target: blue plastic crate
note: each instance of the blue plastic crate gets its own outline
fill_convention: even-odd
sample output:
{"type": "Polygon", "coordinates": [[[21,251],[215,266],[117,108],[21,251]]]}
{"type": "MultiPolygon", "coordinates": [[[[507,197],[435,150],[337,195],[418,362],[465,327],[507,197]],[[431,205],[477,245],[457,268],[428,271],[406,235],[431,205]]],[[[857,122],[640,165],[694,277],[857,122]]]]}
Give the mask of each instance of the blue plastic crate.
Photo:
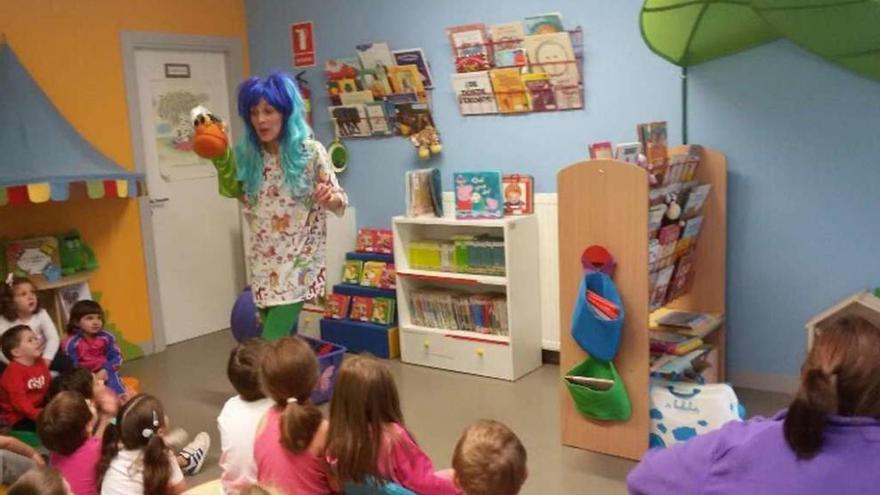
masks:
{"type": "Polygon", "coordinates": [[[303,340],[307,341],[315,352],[318,358],[320,378],[316,387],[311,396],[311,401],[316,404],[324,403],[330,400],[337,378],[339,369],[343,361],[344,355],[347,350],[344,346],[338,344],[304,336],[300,336],[303,340]],[[319,350],[327,345],[331,350],[322,354],[318,354],[319,350]]]}
{"type": "Polygon", "coordinates": [[[399,336],[397,327],[388,327],[372,323],[347,320],[337,320],[324,318],[320,322],[322,339],[344,346],[351,352],[356,353],[368,352],[380,358],[391,359],[399,357],[399,336]]]}

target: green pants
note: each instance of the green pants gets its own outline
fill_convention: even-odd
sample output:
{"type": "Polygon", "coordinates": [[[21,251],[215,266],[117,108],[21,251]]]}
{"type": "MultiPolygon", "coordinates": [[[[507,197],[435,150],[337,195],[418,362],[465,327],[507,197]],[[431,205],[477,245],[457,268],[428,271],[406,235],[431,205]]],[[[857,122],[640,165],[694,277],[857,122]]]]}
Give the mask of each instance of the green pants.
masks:
{"type": "Polygon", "coordinates": [[[303,306],[303,302],[296,303],[269,307],[260,309],[263,327],[262,334],[262,338],[268,341],[275,341],[283,337],[295,334],[300,312],[303,306]]]}

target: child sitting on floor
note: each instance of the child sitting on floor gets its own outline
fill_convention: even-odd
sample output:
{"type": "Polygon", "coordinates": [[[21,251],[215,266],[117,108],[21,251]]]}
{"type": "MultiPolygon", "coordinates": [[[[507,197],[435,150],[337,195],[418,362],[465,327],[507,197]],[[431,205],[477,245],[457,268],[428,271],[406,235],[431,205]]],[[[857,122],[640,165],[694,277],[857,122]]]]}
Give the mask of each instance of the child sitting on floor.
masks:
{"type": "Polygon", "coordinates": [[[327,476],[327,467],[324,453],[328,425],[321,412],[309,399],[319,379],[319,367],[317,359],[309,344],[297,337],[283,337],[271,344],[262,359],[260,370],[261,382],[264,390],[274,403],[268,410],[257,431],[254,447],[258,483],[276,487],[284,493],[310,495],[328,495],[332,493],[327,476]]]}
{"type": "Polygon", "coordinates": [[[446,477],[435,473],[431,460],[419,447],[404,425],[397,389],[392,376],[385,364],[370,356],[355,356],[346,360],[341,366],[330,406],[330,428],[327,444],[327,455],[331,462],[333,475],[343,484],[351,483],[360,484],[372,482],[391,481],[421,495],[456,495],[461,493],[453,483],[452,476],[446,477]]]}
{"type": "Polygon", "coordinates": [[[0,483],[7,485],[13,483],[23,474],[33,467],[40,467],[45,466],[45,462],[42,456],[34,449],[16,438],[4,435],[0,435],[0,483]]]}
{"type": "Polygon", "coordinates": [[[254,443],[257,425],[272,405],[272,400],[265,397],[259,382],[259,366],[269,345],[266,341],[258,338],[249,340],[236,346],[230,354],[227,367],[227,376],[238,394],[227,400],[217,420],[221,439],[221,449],[220,466],[222,470],[221,481],[224,494],[237,494],[257,481],[257,472],[254,457],[254,443]]]}
{"type": "Polygon", "coordinates": [[[69,337],[65,344],[65,351],[71,360],[74,366],[82,366],[94,373],[99,380],[105,381],[106,385],[124,400],[127,392],[119,377],[118,371],[122,361],[122,356],[113,335],[103,330],[104,322],[104,311],[97,302],[89,300],[83,300],[75,303],[71,310],[67,330],[69,337]]]}
{"type": "Polygon", "coordinates": [[[68,484],[63,478],[57,470],[45,467],[38,467],[30,470],[20,477],[7,491],[7,495],[73,495],[68,484]]]}
{"type": "Polygon", "coordinates": [[[455,484],[461,488],[465,495],[517,495],[527,477],[527,456],[526,451],[519,439],[511,430],[501,423],[490,420],[481,420],[466,429],[456,445],[452,461],[455,484]]]}
{"type": "Polygon", "coordinates": [[[109,423],[109,418],[105,417],[97,428],[96,433],[92,436],[93,426],[97,419],[83,396],[79,392],[63,391],[56,395],[47,405],[39,415],[37,423],[37,432],[43,445],[51,452],[50,465],[58,470],[69,484],[74,495],[97,495],[96,469],[101,457],[101,439],[105,429],[109,423]]]}
{"type": "Polygon", "coordinates": [[[27,325],[18,325],[7,330],[0,338],[0,350],[9,361],[9,365],[0,376],[0,418],[5,424],[13,429],[35,431],[36,427],[35,421],[42,407],[51,382],[51,378],[47,362],[43,359],[40,342],[32,330],[27,325]]]}
{"type": "MultiPolygon", "coordinates": [[[[17,325],[26,325],[34,332],[38,340],[42,357],[47,363],[52,371],[63,372],[71,367],[70,361],[63,352],[59,352],[60,340],[57,330],[51,318],[45,309],[40,308],[35,286],[28,278],[13,277],[11,273],[4,283],[0,284],[0,335],[17,325]]],[[[9,360],[4,356],[0,356],[1,368],[8,364],[9,360]]]]}

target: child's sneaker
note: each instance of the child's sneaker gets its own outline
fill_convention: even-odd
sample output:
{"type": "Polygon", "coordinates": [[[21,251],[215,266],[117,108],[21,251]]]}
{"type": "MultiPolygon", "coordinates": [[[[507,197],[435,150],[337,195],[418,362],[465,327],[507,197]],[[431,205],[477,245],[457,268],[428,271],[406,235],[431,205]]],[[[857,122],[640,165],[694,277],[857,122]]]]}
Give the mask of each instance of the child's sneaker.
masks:
{"type": "Polygon", "coordinates": [[[186,461],[186,465],[182,469],[183,473],[187,475],[195,475],[200,471],[204,464],[210,445],[210,436],[205,432],[201,432],[195,436],[194,440],[180,451],[179,455],[186,461]]]}

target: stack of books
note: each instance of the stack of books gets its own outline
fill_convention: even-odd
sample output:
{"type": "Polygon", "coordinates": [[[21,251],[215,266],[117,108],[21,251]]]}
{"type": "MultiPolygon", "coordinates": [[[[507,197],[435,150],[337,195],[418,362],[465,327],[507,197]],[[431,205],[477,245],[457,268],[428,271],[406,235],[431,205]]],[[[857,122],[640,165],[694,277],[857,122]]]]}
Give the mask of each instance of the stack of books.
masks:
{"type": "Polygon", "coordinates": [[[714,350],[714,346],[704,343],[705,339],[723,323],[723,316],[709,313],[679,311],[661,308],[650,315],[649,324],[651,354],[650,369],[653,375],[676,379],[692,379],[699,380],[701,374],[707,370],[709,359],[714,350]]]}

